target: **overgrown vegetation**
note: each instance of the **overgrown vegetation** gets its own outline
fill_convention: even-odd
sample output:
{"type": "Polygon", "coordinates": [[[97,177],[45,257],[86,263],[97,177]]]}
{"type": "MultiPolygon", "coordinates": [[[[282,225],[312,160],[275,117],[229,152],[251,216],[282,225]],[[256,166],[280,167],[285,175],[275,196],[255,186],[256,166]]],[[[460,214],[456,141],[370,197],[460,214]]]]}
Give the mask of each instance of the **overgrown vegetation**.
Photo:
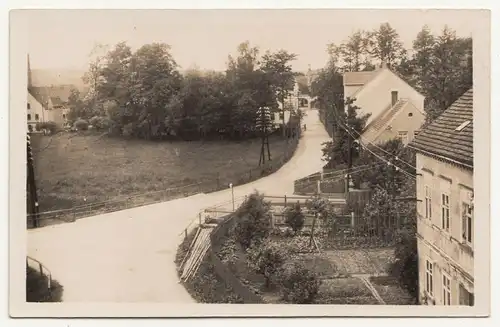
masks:
{"type": "Polygon", "coordinates": [[[39,131],[46,130],[50,132],[50,134],[54,134],[58,132],[59,131],[59,127],[56,122],[50,121],[46,121],[48,122],[40,122],[36,123],[35,127],[36,131],[39,131]]]}
{"type": "Polygon", "coordinates": [[[293,233],[298,233],[303,228],[305,220],[305,217],[303,213],[299,202],[298,202],[291,207],[287,207],[284,212],[285,218],[285,223],[295,232],[293,233]]]}
{"type": "Polygon", "coordinates": [[[37,270],[27,265],[26,270],[26,302],[62,302],[63,288],[56,280],[52,279],[50,283],[50,289],[49,286],[49,281],[47,276],[43,275],[37,270]]]}
{"type": "Polygon", "coordinates": [[[419,287],[418,283],[419,279],[418,262],[417,240],[414,234],[405,234],[397,244],[396,246],[395,255],[396,259],[389,269],[392,276],[396,277],[400,285],[408,291],[412,295],[415,300],[418,298],[419,291],[419,287]]]}
{"type": "Polygon", "coordinates": [[[245,202],[238,208],[235,214],[236,216],[236,225],[234,229],[234,236],[237,241],[245,250],[253,246],[259,246],[262,241],[270,234],[271,219],[270,210],[271,206],[269,202],[265,201],[263,195],[257,192],[255,192],[249,196],[245,202]]]}
{"type": "Polygon", "coordinates": [[[313,303],[318,294],[320,285],[321,283],[316,274],[299,263],[295,262],[290,264],[285,265],[282,270],[280,276],[282,288],[283,296],[286,301],[290,303],[301,304],[308,304],[313,303]]]}
{"type": "Polygon", "coordinates": [[[289,254],[283,246],[271,241],[267,240],[258,245],[255,245],[247,249],[247,254],[248,266],[264,276],[266,280],[265,288],[269,288],[273,278],[275,278],[281,267],[285,262],[289,254]]]}

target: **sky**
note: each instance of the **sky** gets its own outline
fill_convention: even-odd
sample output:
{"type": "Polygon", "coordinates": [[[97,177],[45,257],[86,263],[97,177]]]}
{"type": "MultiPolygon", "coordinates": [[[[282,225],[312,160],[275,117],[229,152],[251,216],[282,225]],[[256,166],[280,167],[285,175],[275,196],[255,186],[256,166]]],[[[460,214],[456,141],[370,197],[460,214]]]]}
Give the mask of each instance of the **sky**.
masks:
{"type": "Polygon", "coordinates": [[[25,10],[28,20],[28,47],[31,67],[35,69],[67,69],[86,70],[94,47],[98,44],[112,45],[125,40],[134,50],[147,43],[162,42],[170,45],[173,56],[182,69],[195,67],[212,70],[225,70],[228,54],[235,54],[238,44],[247,40],[253,45],[259,47],[261,51],[285,49],[298,55],[298,59],[292,64],[295,71],[306,71],[310,65],[312,69],[323,68],[328,59],[326,48],[329,43],[340,43],[358,29],[371,30],[388,21],[396,29],[405,46],[409,48],[423,25],[427,24],[434,33],[438,34],[446,24],[457,32],[457,36],[472,36],[475,22],[480,12],[467,10],[374,10],[318,9],[314,10],[25,10]]]}

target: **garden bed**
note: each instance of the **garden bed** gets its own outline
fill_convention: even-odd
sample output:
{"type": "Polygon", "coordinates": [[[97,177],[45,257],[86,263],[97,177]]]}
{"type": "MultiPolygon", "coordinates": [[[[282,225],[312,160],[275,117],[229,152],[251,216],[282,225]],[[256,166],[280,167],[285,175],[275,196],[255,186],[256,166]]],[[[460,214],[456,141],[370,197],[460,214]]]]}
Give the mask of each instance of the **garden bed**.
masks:
{"type": "Polygon", "coordinates": [[[360,279],[356,278],[337,278],[335,279],[331,279],[323,280],[321,285],[319,294],[315,302],[317,304],[347,304],[370,305],[379,304],[375,297],[374,297],[370,291],[360,279]]]}
{"type": "Polygon", "coordinates": [[[398,281],[395,277],[378,276],[376,277],[370,277],[370,281],[379,294],[386,304],[391,305],[416,305],[416,299],[412,297],[409,293],[400,286],[398,281]]]}

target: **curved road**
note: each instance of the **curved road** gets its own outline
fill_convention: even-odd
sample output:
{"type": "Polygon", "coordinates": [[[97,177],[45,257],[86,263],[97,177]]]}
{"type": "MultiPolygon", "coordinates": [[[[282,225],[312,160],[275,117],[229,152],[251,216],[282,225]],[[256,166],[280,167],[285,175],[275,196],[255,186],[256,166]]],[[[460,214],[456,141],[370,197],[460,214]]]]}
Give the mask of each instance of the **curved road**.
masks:
{"type": "MultiPolygon", "coordinates": [[[[196,216],[201,209],[231,200],[230,189],[208,194],[200,194],[176,200],[85,218],[72,223],[56,225],[28,231],[28,255],[39,260],[50,269],[53,275],[64,287],[64,302],[148,302],[189,303],[193,301],[182,285],[178,283],[178,278],[174,261],[176,249],[181,240],[179,235],[196,216]]],[[[307,129],[299,143],[295,155],[277,172],[261,179],[234,188],[234,197],[240,197],[257,190],[268,195],[293,195],[293,181],[320,170],[323,166],[321,144],[329,139],[327,134],[319,120],[317,110],[310,110],[304,119],[307,129]]]]}

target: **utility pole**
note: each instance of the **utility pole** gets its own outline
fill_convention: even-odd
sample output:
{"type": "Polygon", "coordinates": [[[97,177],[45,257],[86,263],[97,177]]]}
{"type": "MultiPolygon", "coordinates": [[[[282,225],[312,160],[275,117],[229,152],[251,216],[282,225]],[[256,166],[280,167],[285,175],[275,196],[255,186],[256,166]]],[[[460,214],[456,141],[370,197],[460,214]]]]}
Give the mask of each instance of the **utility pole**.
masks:
{"type": "MultiPolygon", "coordinates": [[[[348,133],[347,137],[348,145],[348,154],[347,152],[348,158],[348,163],[346,179],[345,187],[346,195],[346,200],[349,193],[350,180],[351,176],[352,160],[352,138],[350,134],[348,133]]],[[[346,125],[347,129],[351,128],[349,126],[349,125],[346,125]]]]}
{"type": "Polygon", "coordinates": [[[269,108],[262,107],[258,110],[257,121],[257,127],[261,132],[261,149],[259,161],[259,166],[264,165],[266,160],[265,151],[267,146],[267,152],[268,160],[271,161],[271,156],[269,142],[268,130],[270,127],[271,121],[269,108]]]}
{"type": "Polygon", "coordinates": [[[37,193],[36,185],[35,180],[34,166],[33,161],[34,161],[32,151],[30,135],[28,133],[27,138],[27,186],[29,201],[28,216],[30,216],[33,222],[33,227],[39,227],[39,211],[37,193]]]}

